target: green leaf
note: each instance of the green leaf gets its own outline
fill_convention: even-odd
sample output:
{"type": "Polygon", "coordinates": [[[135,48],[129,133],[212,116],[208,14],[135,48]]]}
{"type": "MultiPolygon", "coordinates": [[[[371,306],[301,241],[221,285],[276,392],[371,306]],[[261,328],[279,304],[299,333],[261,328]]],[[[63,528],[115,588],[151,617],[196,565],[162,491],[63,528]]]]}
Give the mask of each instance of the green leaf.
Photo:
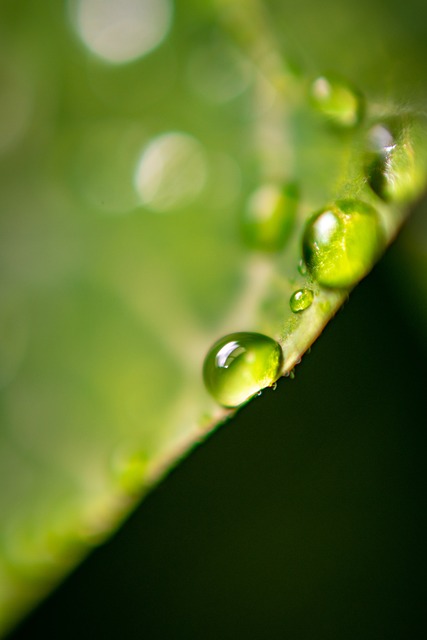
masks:
{"type": "MultiPolygon", "coordinates": [[[[290,13],[273,1],[266,16],[255,2],[177,3],[171,15],[168,2],[153,4],[159,41],[133,58],[132,39],[138,20],[130,21],[123,41],[92,32],[97,25],[87,13],[92,3],[68,2],[68,14],[61,2],[20,2],[4,2],[0,9],[2,92],[0,142],[1,255],[0,376],[0,628],[4,629],[46,592],[94,545],[106,538],[140,498],[183,455],[233,412],[219,407],[204,388],[201,372],[205,356],[213,343],[228,332],[260,332],[279,341],[284,353],[283,375],[288,375],[346,298],[357,277],[344,289],[321,287],[311,273],[299,270],[304,230],[313,213],[336,202],[363,202],[373,208],[386,245],[391,242],[424,186],[426,159],[419,151],[405,169],[405,202],[385,202],[369,187],[366,160],[373,126],[397,115],[403,132],[396,142],[412,150],[425,135],[423,121],[385,101],[380,104],[371,84],[374,50],[357,43],[345,56],[325,18],[323,29],[331,37],[318,66],[334,61],[338,74],[360,53],[363,74],[351,74],[367,97],[362,124],[340,127],[340,90],[334,94],[332,111],[310,103],[311,65],[301,74],[285,61],[282,34],[307,21],[299,7],[286,29],[281,27],[290,13]],[[297,185],[281,248],[258,246],[253,228],[249,247],[241,233],[241,219],[254,203],[254,194],[288,193],[289,185],[297,185]],[[314,293],[312,305],[295,314],[290,309],[291,295],[305,288],[314,293]]],[[[315,61],[321,42],[309,30],[310,54],[315,61]]],[[[269,216],[270,199],[258,199],[257,214],[269,216]]],[[[359,277],[372,268],[377,251],[367,256],[359,277]]],[[[274,222],[287,200],[274,201],[274,222]]],[[[345,19],[352,23],[352,8],[345,19]]],[[[345,89],[345,110],[350,101],[345,89]]]]}

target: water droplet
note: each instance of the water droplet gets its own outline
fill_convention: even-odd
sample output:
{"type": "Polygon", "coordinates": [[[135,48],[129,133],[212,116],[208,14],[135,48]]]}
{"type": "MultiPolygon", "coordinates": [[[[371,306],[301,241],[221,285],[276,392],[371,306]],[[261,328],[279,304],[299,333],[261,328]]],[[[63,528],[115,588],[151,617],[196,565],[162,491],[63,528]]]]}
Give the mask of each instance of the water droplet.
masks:
{"type": "Polygon", "coordinates": [[[258,393],[266,387],[273,385],[280,375],[283,358],[281,346],[274,340],[262,334],[246,332],[237,332],[223,337],[214,344],[206,356],[203,369],[204,382],[211,395],[222,405],[226,407],[236,407],[258,393]]]}
{"type": "Polygon", "coordinates": [[[368,204],[358,200],[340,200],[315,214],[307,223],[303,239],[303,256],[309,270],[313,277],[322,285],[326,287],[349,287],[354,285],[370,271],[383,245],[383,237],[382,230],[376,210],[368,204]]]}
{"type": "Polygon", "coordinates": [[[298,191],[295,183],[289,183],[285,185],[265,184],[252,194],[246,206],[242,223],[242,233],[245,243],[251,248],[266,252],[276,252],[282,250],[292,230],[295,221],[298,199],[298,191]]]}
{"type": "Polygon", "coordinates": [[[168,132],[157,137],[148,144],[143,151],[135,173],[135,186],[145,207],[157,212],[168,212],[180,209],[192,203],[199,195],[205,185],[208,171],[204,147],[194,138],[187,134],[179,132],[168,132]]]}
{"type": "Polygon", "coordinates": [[[420,195],[425,187],[426,181],[427,156],[426,152],[427,128],[419,121],[395,119],[383,124],[377,124],[370,129],[368,136],[368,149],[365,164],[365,168],[369,184],[375,193],[385,201],[405,202],[413,199],[420,195]]]}
{"type": "Polygon", "coordinates": [[[72,20],[79,36],[86,47],[93,53],[105,61],[114,64],[122,64],[132,61],[145,55],[160,45],[168,33],[172,20],[173,9],[170,0],[70,0],[70,5],[72,20]]]}
{"type": "Polygon", "coordinates": [[[310,307],[313,301],[314,296],[313,291],[309,289],[303,288],[293,293],[290,299],[290,306],[291,310],[295,313],[301,312],[310,307]]]}
{"type": "Polygon", "coordinates": [[[298,264],[298,265],[297,269],[301,276],[305,277],[306,276],[308,271],[307,268],[307,267],[303,259],[301,258],[298,264]]]}
{"type": "Polygon", "coordinates": [[[295,374],[294,370],[292,370],[289,372],[289,376],[291,380],[295,379],[295,374]]]}
{"type": "Polygon", "coordinates": [[[355,126],[361,121],[363,113],[363,100],[360,93],[345,82],[331,78],[321,76],[315,80],[311,86],[310,96],[311,102],[316,110],[321,113],[333,123],[341,127],[349,128],[355,126]]]}

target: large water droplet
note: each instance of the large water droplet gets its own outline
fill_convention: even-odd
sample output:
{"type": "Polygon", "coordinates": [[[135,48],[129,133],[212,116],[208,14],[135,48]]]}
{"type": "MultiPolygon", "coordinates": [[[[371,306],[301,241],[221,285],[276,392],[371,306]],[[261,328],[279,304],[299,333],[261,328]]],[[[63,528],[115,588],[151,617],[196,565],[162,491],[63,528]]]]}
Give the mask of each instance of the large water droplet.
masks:
{"type": "Polygon", "coordinates": [[[315,80],[311,86],[310,98],[314,108],[320,112],[334,124],[343,127],[353,127],[359,123],[363,114],[363,100],[361,94],[346,83],[332,78],[321,76],[315,80]]]}
{"type": "Polygon", "coordinates": [[[373,191],[385,201],[406,202],[418,197],[422,192],[426,184],[427,154],[426,150],[427,134],[426,126],[420,121],[395,119],[383,124],[375,124],[368,133],[368,150],[365,164],[368,181],[373,191]]]}
{"type": "Polygon", "coordinates": [[[314,296],[313,291],[309,289],[303,288],[293,293],[290,299],[290,306],[291,310],[295,313],[301,312],[310,307],[313,301],[314,296]]]}
{"type": "Polygon", "coordinates": [[[330,207],[322,210],[314,215],[307,223],[303,239],[303,257],[311,274],[322,286],[344,288],[352,286],[367,274],[372,267],[383,245],[383,237],[382,230],[376,210],[368,204],[358,200],[339,200],[330,207]]]}
{"type": "Polygon", "coordinates": [[[298,191],[295,184],[291,183],[285,185],[269,184],[264,185],[253,193],[247,204],[242,223],[242,233],[246,244],[251,248],[266,252],[276,252],[281,250],[285,244],[292,230],[296,215],[298,200],[298,191]]]}
{"type": "Polygon", "coordinates": [[[283,361],[282,349],[275,340],[262,334],[246,332],[237,332],[223,337],[214,344],[206,356],[203,369],[204,382],[211,395],[222,405],[226,407],[236,407],[255,395],[264,388],[272,385],[278,379],[283,361]]]}

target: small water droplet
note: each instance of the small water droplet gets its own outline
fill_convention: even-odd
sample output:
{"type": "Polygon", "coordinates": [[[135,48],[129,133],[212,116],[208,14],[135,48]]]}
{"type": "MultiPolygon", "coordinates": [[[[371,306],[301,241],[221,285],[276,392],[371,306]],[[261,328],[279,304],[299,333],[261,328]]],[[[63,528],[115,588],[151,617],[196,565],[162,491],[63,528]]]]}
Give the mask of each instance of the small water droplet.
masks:
{"type": "Polygon", "coordinates": [[[250,197],[244,212],[242,223],[242,234],[247,247],[266,252],[276,252],[282,250],[294,226],[298,201],[298,189],[294,183],[289,183],[284,185],[266,184],[257,189],[250,197]]]}
{"type": "Polygon", "coordinates": [[[347,83],[336,79],[321,76],[315,80],[311,86],[310,97],[311,102],[315,109],[329,119],[332,123],[341,127],[350,128],[355,126],[361,121],[363,114],[363,100],[361,94],[347,83]]]}
{"type": "Polygon", "coordinates": [[[290,380],[291,378],[292,380],[295,378],[295,374],[294,370],[291,370],[289,373],[290,380]]]}
{"type": "Polygon", "coordinates": [[[310,307],[313,301],[314,296],[313,291],[309,289],[303,288],[293,293],[290,299],[290,306],[291,310],[295,313],[299,313],[310,307]]]}
{"type": "Polygon", "coordinates": [[[394,119],[382,124],[377,124],[370,129],[368,136],[368,148],[365,163],[365,169],[369,184],[374,192],[385,201],[405,202],[419,196],[425,187],[426,179],[427,155],[426,151],[427,131],[425,124],[420,121],[410,120],[394,119]]]}
{"type": "Polygon", "coordinates": [[[283,356],[281,347],[275,340],[262,334],[246,332],[237,332],[225,336],[216,342],[209,351],[205,359],[203,369],[203,376],[206,387],[213,397],[222,405],[226,407],[236,407],[258,393],[263,389],[274,384],[279,376],[283,361],[283,356]]]}
{"type": "Polygon", "coordinates": [[[301,258],[298,264],[298,265],[297,269],[301,276],[306,276],[308,271],[307,268],[307,267],[303,259],[301,258]]]}
{"type": "Polygon", "coordinates": [[[312,276],[322,285],[326,287],[346,288],[354,285],[370,271],[383,245],[383,233],[376,210],[368,204],[358,200],[339,200],[330,207],[323,209],[308,220],[303,237],[303,253],[305,262],[312,276]]]}

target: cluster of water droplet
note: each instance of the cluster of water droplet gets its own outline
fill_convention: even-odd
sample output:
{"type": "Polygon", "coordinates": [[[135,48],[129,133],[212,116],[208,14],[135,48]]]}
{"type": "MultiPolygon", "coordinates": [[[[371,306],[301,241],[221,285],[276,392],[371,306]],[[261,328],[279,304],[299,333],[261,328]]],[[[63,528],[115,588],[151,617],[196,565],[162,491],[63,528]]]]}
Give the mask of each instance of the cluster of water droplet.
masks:
{"type": "MultiPolygon", "coordinates": [[[[307,222],[303,236],[302,249],[304,263],[311,277],[321,286],[331,288],[351,288],[369,272],[384,247],[384,235],[379,215],[375,207],[362,200],[353,198],[338,200],[315,213],[307,222]]],[[[373,193],[386,203],[407,204],[419,196],[425,188],[427,161],[427,126],[420,118],[407,114],[371,123],[367,128],[367,138],[363,169],[365,179],[371,190],[366,192],[367,199],[374,200],[373,193]]],[[[336,126],[347,128],[361,125],[365,111],[364,101],[360,93],[345,83],[321,77],[312,84],[310,98],[315,109],[336,126]]]]}
{"type": "MultiPolygon", "coordinates": [[[[293,314],[301,314],[313,304],[316,288],[347,290],[355,285],[369,272],[385,246],[385,236],[377,209],[363,199],[346,197],[334,201],[313,214],[305,225],[301,246],[303,258],[298,267],[299,274],[306,279],[306,286],[293,292],[289,302],[293,314]]],[[[386,203],[406,204],[420,195],[425,187],[425,177],[427,165],[427,126],[418,119],[406,116],[373,123],[366,127],[367,141],[363,164],[363,172],[367,186],[365,199],[375,202],[376,197],[386,203]]],[[[206,387],[219,403],[227,407],[236,407],[267,386],[272,386],[280,375],[283,362],[283,354],[280,345],[273,339],[257,333],[238,333],[228,335],[214,344],[205,359],[204,376],[206,387]]],[[[282,252],[295,224],[299,202],[299,191],[294,183],[264,185],[249,198],[242,221],[242,234],[248,248],[266,253],[282,252]]],[[[335,79],[320,77],[313,82],[310,89],[309,100],[313,108],[332,127],[350,130],[362,124],[365,112],[365,105],[362,95],[346,83],[335,79]]]]}

